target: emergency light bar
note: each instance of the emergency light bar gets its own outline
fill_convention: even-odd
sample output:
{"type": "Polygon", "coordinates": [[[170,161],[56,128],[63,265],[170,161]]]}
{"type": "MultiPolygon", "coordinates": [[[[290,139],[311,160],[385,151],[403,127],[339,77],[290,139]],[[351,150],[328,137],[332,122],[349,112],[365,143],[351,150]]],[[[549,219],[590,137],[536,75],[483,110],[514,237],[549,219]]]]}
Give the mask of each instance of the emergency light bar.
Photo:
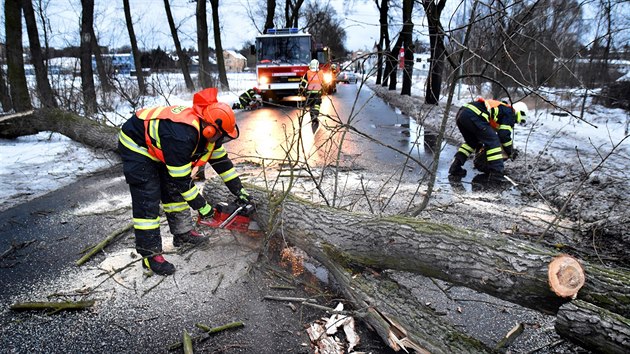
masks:
{"type": "Polygon", "coordinates": [[[283,28],[279,29],[272,28],[268,29],[267,30],[267,34],[291,34],[298,33],[298,28],[283,28]]]}

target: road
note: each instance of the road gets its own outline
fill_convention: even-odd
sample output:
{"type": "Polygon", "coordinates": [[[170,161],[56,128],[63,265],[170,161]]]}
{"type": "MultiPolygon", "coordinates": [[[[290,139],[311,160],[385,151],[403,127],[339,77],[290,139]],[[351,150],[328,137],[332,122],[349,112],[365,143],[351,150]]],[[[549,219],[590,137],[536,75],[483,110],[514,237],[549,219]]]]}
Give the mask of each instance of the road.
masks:
{"type": "MultiPolygon", "coordinates": [[[[305,145],[298,150],[303,152],[300,159],[318,167],[336,162],[337,152],[341,147],[340,164],[345,167],[360,169],[377,166],[388,171],[402,167],[417,172],[422,170],[418,162],[428,166],[433,157],[431,153],[433,147],[425,140],[424,129],[408,116],[403,115],[374,95],[369,88],[355,84],[340,84],[335,94],[323,97],[320,128],[313,134],[310,127],[308,114],[300,123],[301,110],[297,108],[295,103],[286,104],[282,107],[268,106],[252,111],[242,111],[237,114],[237,120],[241,133],[241,138],[228,144],[230,153],[250,157],[264,158],[268,160],[284,160],[286,156],[285,151],[290,150],[292,158],[296,158],[296,144],[286,143],[299,135],[305,145]],[[341,124],[347,124],[354,129],[345,135],[337,129],[341,124]],[[405,158],[405,154],[409,155],[412,159],[405,158]]],[[[442,154],[445,165],[452,157],[452,147],[442,154]]]]}

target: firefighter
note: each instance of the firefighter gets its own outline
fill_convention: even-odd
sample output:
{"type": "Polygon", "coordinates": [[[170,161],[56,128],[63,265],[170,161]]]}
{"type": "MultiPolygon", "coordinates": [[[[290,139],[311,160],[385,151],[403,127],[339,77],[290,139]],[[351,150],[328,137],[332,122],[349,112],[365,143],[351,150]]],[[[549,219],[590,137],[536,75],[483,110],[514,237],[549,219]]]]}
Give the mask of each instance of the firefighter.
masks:
{"type": "Polygon", "coordinates": [[[209,88],[193,94],[193,108],[182,106],[156,107],[139,110],[123,124],[119,136],[119,150],[122,158],[124,175],[131,191],[133,221],[137,252],[143,257],[142,265],[157,274],[166,275],[174,273],[175,267],[162,257],[162,243],[160,233],[160,200],[173,238],[173,245],[177,247],[187,244],[198,245],[208,238],[194,231],[191,224],[190,208],[196,210],[202,219],[211,218],[214,212],[191,179],[191,169],[209,162],[231,192],[241,200],[249,202],[251,198],[243,187],[238,175],[222,144],[229,140],[238,138],[239,133],[234,114],[228,105],[217,101],[217,88],[209,88]]]}
{"type": "Polygon", "coordinates": [[[239,96],[239,101],[234,103],[232,107],[232,109],[244,109],[250,107],[253,103],[257,101],[256,96],[260,94],[260,90],[256,87],[254,87],[246,91],[239,96]]]}
{"type": "Polygon", "coordinates": [[[308,107],[311,119],[311,123],[313,132],[317,130],[319,123],[318,117],[322,100],[321,100],[324,79],[322,73],[319,69],[319,62],[317,59],[313,59],[309,64],[309,69],[303,76],[299,86],[299,91],[300,95],[305,97],[305,107],[308,107]]]}
{"type": "Polygon", "coordinates": [[[462,167],[468,158],[473,152],[485,155],[478,157],[484,161],[475,165],[485,173],[488,181],[504,181],[504,159],[510,158],[515,159],[517,152],[513,147],[512,133],[515,123],[524,123],[528,112],[526,104],[522,102],[518,102],[511,106],[504,102],[496,100],[480,98],[461,107],[456,118],[456,123],[465,141],[459,148],[449,169],[449,176],[462,178],[466,175],[466,171],[462,167]]]}

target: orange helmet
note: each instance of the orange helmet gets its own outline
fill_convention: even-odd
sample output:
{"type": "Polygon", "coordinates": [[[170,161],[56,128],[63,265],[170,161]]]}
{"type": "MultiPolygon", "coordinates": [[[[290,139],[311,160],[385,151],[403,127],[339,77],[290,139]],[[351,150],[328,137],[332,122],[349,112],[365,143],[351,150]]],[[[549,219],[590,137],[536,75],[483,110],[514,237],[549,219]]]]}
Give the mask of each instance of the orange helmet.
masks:
{"type": "Polygon", "coordinates": [[[230,138],[234,139],[238,138],[239,133],[235,118],[234,112],[228,105],[217,100],[218,88],[208,88],[194,94],[193,99],[193,110],[207,125],[202,132],[205,138],[212,138],[217,132],[221,132],[230,138]]]}
{"type": "Polygon", "coordinates": [[[239,134],[238,127],[237,127],[234,113],[230,106],[222,102],[217,102],[209,105],[203,110],[203,114],[201,118],[208,126],[204,128],[203,133],[206,138],[210,138],[216,134],[218,130],[232,139],[238,138],[239,134]]]}

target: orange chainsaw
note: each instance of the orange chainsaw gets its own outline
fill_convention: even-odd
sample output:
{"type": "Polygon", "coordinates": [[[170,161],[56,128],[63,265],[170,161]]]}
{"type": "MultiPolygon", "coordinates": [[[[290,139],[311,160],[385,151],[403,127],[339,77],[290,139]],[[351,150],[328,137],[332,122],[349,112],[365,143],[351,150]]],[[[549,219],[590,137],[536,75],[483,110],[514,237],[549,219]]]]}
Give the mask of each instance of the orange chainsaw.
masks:
{"type": "Polygon", "coordinates": [[[215,211],[212,218],[208,220],[204,220],[198,217],[197,224],[214,228],[234,230],[234,231],[241,232],[255,231],[259,230],[258,226],[256,222],[252,222],[250,217],[255,210],[255,205],[243,203],[238,200],[237,201],[230,203],[221,202],[215,206],[215,211]]]}

